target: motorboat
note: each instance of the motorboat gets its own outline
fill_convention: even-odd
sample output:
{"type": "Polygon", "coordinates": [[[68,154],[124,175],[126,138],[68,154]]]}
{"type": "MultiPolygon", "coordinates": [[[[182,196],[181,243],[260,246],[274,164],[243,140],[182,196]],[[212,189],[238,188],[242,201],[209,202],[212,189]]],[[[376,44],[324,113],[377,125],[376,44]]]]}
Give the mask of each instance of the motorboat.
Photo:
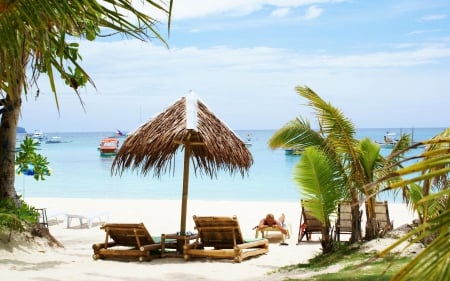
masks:
{"type": "Polygon", "coordinates": [[[114,156],[117,154],[119,147],[119,141],[118,139],[109,137],[110,138],[106,138],[102,139],[98,148],[99,151],[101,156],[114,156]]]}
{"type": "Polygon", "coordinates": [[[108,138],[122,138],[126,137],[126,134],[122,131],[118,129],[117,128],[114,134],[115,135],[113,135],[108,138]]]}
{"type": "Polygon", "coordinates": [[[381,148],[390,149],[394,148],[398,141],[398,139],[395,139],[396,133],[390,132],[386,132],[384,135],[383,140],[382,142],[376,141],[380,146],[381,148]]]}
{"type": "Polygon", "coordinates": [[[29,134],[27,134],[27,136],[32,138],[33,140],[39,144],[43,141],[45,141],[46,137],[42,132],[43,131],[38,130],[34,130],[34,132],[29,134]]]}
{"type": "Polygon", "coordinates": [[[245,141],[244,142],[247,147],[253,146],[252,145],[252,139],[250,134],[248,134],[245,141]]]}
{"type": "Polygon", "coordinates": [[[285,150],[285,155],[301,155],[303,151],[304,150],[298,149],[294,149],[290,148],[292,149],[285,149],[284,152],[285,150]]]}
{"type": "Polygon", "coordinates": [[[59,136],[53,136],[51,137],[46,138],[45,143],[48,144],[65,143],[70,142],[68,141],[63,138],[59,136]]]}

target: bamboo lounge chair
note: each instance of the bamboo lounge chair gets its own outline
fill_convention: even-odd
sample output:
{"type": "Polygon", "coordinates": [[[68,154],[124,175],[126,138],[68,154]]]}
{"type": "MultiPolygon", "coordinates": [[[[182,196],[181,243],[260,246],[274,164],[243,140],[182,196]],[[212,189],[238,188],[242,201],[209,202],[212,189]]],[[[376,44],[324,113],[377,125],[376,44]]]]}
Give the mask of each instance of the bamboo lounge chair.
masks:
{"type": "MultiPolygon", "coordinates": [[[[351,202],[346,201],[338,204],[338,209],[336,222],[335,227],[335,240],[340,241],[340,234],[351,234],[352,232],[352,217],[351,202]]],[[[359,219],[361,222],[362,212],[360,210],[359,215],[359,219]]],[[[362,237],[360,237],[360,240],[362,240],[362,237]]]]}
{"type": "Polygon", "coordinates": [[[300,221],[299,231],[297,244],[299,244],[302,240],[305,235],[308,242],[309,241],[311,240],[311,234],[313,233],[317,233],[322,234],[322,223],[312,215],[312,213],[305,208],[303,202],[305,201],[301,200],[302,209],[300,221]]]}
{"type": "Polygon", "coordinates": [[[393,229],[393,221],[390,220],[388,207],[388,203],[387,201],[383,201],[381,202],[376,202],[375,207],[375,214],[380,237],[383,237],[385,233],[393,229]]]}
{"type": "Polygon", "coordinates": [[[151,254],[164,252],[166,247],[173,249],[177,246],[176,240],[166,240],[165,243],[161,243],[161,239],[158,237],[152,237],[146,228],[143,223],[136,224],[130,223],[110,223],[102,226],[101,229],[105,229],[106,235],[104,243],[93,244],[92,248],[94,249],[93,260],[102,259],[137,260],[142,261],[151,260],[151,254]]]}
{"type": "Polygon", "coordinates": [[[234,261],[239,262],[250,257],[267,253],[268,251],[269,244],[267,239],[262,239],[244,240],[241,231],[238,220],[236,216],[230,217],[212,217],[214,216],[199,217],[195,216],[193,217],[198,233],[197,239],[193,242],[184,246],[184,257],[186,261],[192,257],[204,257],[217,258],[234,259],[234,261]]]}
{"type": "Polygon", "coordinates": [[[284,234],[282,232],[279,228],[273,227],[267,227],[263,229],[259,229],[257,225],[255,228],[255,238],[258,238],[260,233],[261,233],[262,238],[268,238],[268,234],[269,232],[273,232],[280,233],[281,241],[282,244],[284,244],[286,240],[286,239],[290,239],[290,229],[289,225],[285,225],[284,228],[287,232],[288,233],[284,234]]]}

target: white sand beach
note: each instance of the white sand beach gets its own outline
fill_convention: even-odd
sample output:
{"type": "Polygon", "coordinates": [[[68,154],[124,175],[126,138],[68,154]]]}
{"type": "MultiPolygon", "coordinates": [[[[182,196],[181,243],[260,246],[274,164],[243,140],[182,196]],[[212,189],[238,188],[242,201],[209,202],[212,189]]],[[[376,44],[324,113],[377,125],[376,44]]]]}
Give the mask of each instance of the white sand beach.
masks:
{"type": "MultiPolygon", "coordinates": [[[[189,200],[188,207],[187,230],[194,231],[193,215],[237,216],[244,237],[254,237],[255,233],[252,229],[266,213],[271,212],[278,216],[283,212],[286,216],[286,222],[291,228],[291,238],[286,241],[289,245],[281,246],[277,237],[272,237],[268,254],[247,259],[240,263],[235,263],[231,260],[194,258],[188,261],[181,258],[156,258],[148,262],[127,262],[107,260],[93,260],[92,244],[104,241],[106,233],[100,229],[101,220],[93,220],[91,229],[87,224],[80,225],[77,219],[72,220],[68,229],[64,214],[109,214],[101,217],[102,221],[125,223],[138,223],[143,222],[152,235],[158,236],[164,233],[175,233],[180,227],[180,200],[142,200],[47,198],[27,198],[27,202],[36,207],[45,207],[49,218],[49,231],[65,248],[49,247],[43,239],[25,246],[14,246],[14,243],[5,244],[7,237],[1,237],[0,248],[0,270],[3,280],[91,280],[95,281],[114,280],[283,280],[287,273],[272,273],[280,267],[305,262],[320,252],[319,236],[313,235],[313,240],[296,246],[301,209],[299,203],[273,202],[209,201],[189,200]]],[[[414,216],[401,204],[389,204],[390,215],[395,227],[412,222],[414,216]]]]}

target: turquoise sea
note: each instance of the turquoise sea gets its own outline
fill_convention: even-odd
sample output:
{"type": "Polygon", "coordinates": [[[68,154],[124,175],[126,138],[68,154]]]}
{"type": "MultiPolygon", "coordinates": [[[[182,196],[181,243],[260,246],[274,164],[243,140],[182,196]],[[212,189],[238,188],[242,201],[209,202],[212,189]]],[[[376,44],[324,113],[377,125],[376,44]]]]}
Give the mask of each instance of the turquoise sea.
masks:
{"type": "MultiPolygon", "coordinates": [[[[113,158],[101,158],[97,146],[102,138],[110,136],[115,132],[59,133],[43,132],[47,137],[60,136],[68,143],[41,144],[39,152],[49,160],[52,174],[43,181],[35,181],[32,176],[16,175],[15,187],[18,193],[23,194],[24,198],[31,197],[45,197],[135,199],[181,199],[183,167],[181,155],[176,159],[174,174],[164,174],[161,178],[154,178],[152,174],[143,176],[134,171],[129,171],[121,176],[112,175],[110,170],[113,158]]],[[[254,163],[247,176],[243,178],[238,174],[231,176],[225,172],[221,172],[217,178],[212,179],[208,177],[194,174],[191,167],[191,172],[189,184],[189,198],[203,200],[281,201],[298,202],[300,197],[297,187],[292,179],[292,169],[301,156],[285,155],[284,150],[271,150],[266,143],[276,130],[243,130],[235,132],[245,140],[250,133],[252,144],[249,148],[254,158],[254,163]]],[[[380,142],[386,132],[405,133],[412,134],[414,141],[428,139],[441,132],[444,128],[419,128],[409,129],[382,128],[378,129],[357,129],[357,138],[367,137],[380,142]]],[[[393,195],[385,195],[384,199],[394,201],[393,195]]],[[[389,149],[382,149],[383,154],[389,153],[389,149]]],[[[124,138],[119,139],[123,142],[124,138]]]]}

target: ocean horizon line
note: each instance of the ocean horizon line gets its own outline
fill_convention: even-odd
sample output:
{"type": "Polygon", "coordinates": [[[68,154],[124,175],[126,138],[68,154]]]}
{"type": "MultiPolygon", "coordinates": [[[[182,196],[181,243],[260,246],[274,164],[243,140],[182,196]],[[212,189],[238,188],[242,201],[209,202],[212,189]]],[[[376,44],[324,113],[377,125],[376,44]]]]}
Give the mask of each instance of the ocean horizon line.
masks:
{"type": "MultiPolygon", "coordinates": [[[[50,131],[39,129],[34,129],[29,131],[22,127],[20,127],[25,129],[25,132],[18,132],[18,134],[25,134],[30,133],[36,130],[42,131],[47,133],[45,134],[64,133],[76,133],[74,134],[83,133],[110,133],[114,132],[118,129],[122,132],[131,132],[137,129],[137,128],[130,130],[125,130],[118,128],[114,129],[110,130],[97,130],[75,131],[58,131],[48,130],[50,131]]],[[[413,130],[418,129],[416,130],[427,129],[445,129],[449,127],[434,126],[432,127],[412,127],[356,127],[355,130],[413,130]]],[[[234,131],[275,131],[281,129],[279,128],[270,128],[262,129],[264,128],[248,129],[231,129],[234,131]]],[[[314,128],[313,129],[317,130],[320,128],[314,128]]]]}

